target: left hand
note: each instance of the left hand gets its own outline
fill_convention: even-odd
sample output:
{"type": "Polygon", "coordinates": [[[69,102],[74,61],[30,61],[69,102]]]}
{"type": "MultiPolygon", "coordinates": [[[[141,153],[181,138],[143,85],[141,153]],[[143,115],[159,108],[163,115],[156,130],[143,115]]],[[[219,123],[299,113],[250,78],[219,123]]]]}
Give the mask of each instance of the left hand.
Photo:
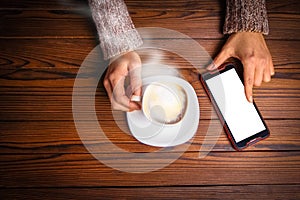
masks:
{"type": "Polygon", "coordinates": [[[215,58],[213,62],[207,69],[212,70],[217,68],[224,62],[229,58],[232,57],[239,59],[242,63],[244,68],[244,84],[246,97],[249,102],[253,102],[252,91],[253,86],[261,86],[262,81],[267,82],[271,81],[271,76],[275,74],[271,55],[269,51],[263,36],[261,33],[247,32],[239,32],[231,35],[230,36],[219,54],[215,58]]]}

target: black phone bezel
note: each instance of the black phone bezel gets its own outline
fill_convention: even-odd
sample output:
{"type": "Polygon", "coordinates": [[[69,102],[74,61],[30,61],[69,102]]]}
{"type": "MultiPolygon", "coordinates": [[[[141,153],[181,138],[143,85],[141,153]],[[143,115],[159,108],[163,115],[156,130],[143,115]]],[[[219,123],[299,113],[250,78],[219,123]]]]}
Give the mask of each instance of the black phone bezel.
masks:
{"type": "Polygon", "coordinates": [[[252,144],[256,143],[261,140],[267,138],[270,134],[270,132],[255,102],[253,100],[253,104],[259,116],[265,127],[265,130],[264,130],[253,135],[239,142],[236,142],[225,119],[220,111],[219,107],[216,102],[206,82],[208,80],[225,72],[229,70],[234,69],[238,76],[242,82],[243,84],[243,80],[239,74],[234,63],[226,63],[221,66],[221,67],[214,71],[207,72],[202,74],[200,74],[200,79],[203,86],[216,111],[220,119],[221,120],[226,133],[228,136],[233,146],[236,150],[241,150],[252,144]]]}

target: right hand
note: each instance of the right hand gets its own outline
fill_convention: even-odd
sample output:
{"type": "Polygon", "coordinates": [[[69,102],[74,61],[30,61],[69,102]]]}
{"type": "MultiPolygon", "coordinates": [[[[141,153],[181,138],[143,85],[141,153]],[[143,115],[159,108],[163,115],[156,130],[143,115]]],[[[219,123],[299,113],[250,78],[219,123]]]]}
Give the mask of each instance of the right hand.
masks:
{"type": "Polygon", "coordinates": [[[216,57],[213,62],[208,68],[208,70],[212,70],[217,68],[229,58],[232,57],[238,58],[242,63],[244,68],[244,75],[245,93],[247,98],[249,102],[252,102],[253,100],[252,94],[253,86],[261,86],[262,81],[267,82],[271,81],[271,76],[275,73],[271,55],[264,38],[261,33],[247,32],[239,32],[231,35],[226,42],[221,51],[216,57]]]}
{"type": "Polygon", "coordinates": [[[115,110],[127,111],[140,110],[141,106],[139,102],[131,101],[129,97],[126,94],[124,85],[125,83],[125,77],[129,76],[130,83],[129,87],[131,95],[141,96],[141,89],[142,85],[141,74],[141,60],[139,55],[136,52],[132,51],[121,55],[111,60],[111,63],[108,68],[103,82],[105,88],[111,101],[112,109],[115,110]]]}

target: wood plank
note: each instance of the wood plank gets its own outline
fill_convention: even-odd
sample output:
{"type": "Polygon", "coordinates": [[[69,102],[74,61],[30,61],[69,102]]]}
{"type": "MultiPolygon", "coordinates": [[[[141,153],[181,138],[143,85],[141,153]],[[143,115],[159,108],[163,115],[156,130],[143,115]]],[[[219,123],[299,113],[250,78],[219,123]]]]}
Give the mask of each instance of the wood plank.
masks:
{"type": "MultiPolygon", "coordinates": [[[[12,39],[0,39],[0,58],[1,72],[2,78],[6,73],[10,74],[12,70],[20,71],[20,73],[27,69],[38,69],[43,71],[45,67],[48,70],[55,70],[59,68],[74,68],[78,69],[88,54],[98,45],[98,41],[91,39],[22,39],[18,40],[12,39]]],[[[281,68],[294,68],[299,69],[300,67],[299,57],[300,51],[298,47],[300,46],[300,41],[286,41],[268,40],[267,43],[273,58],[273,62],[276,69],[281,68]]],[[[191,65],[184,59],[177,55],[166,51],[158,51],[154,52],[150,50],[148,51],[144,51],[140,53],[145,54],[154,59],[160,54],[159,58],[163,64],[177,66],[181,68],[190,68],[191,65]]],[[[213,40],[197,39],[197,41],[208,54],[213,57],[218,53],[224,42],[223,40],[213,40]]],[[[146,40],[151,44],[155,45],[158,43],[165,45],[172,43],[173,41],[181,44],[184,40],[157,40],[146,40]]],[[[193,60],[199,62],[198,56],[191,56],[189,57],[193,60]]],[[[188,49],[194,55],[197,49],[188,49]]],[[[179,46],[174,45],[174,49],[179,46]]],[[[101,57],[97,61],[101,62],[101,57]]],[[[294,74],[291,70],[290,75],[294,74]]]]}
{"type": "MultiPolygon", "coordinates": [[[[8,121],[21,120],[47,120],[73,120],[72,111],[72,98],[71,94],[67,96],[24,96],[26,95],[18,96],[2,96],[0,100],[0,107],[1,109],[0,120],[8,121]]],[[[272,119],[276,118],[281,119],[299,119],[300,108],[299,105],[299,97],[293,97],[295,93],[291,93],[291,97],[282,96],[268,97],[268,95],[264,96],[255,95],[255,100],[261,112],[265,119],[272,119]]],[[[96,111],[98,115],[100,115],[106,119],[112,119],[110,104],[106,94],[96,95],[96,111]]],[[[210,119],[211,104],[205,95],[198,98],[202,114],[203,119],[210,119]]],[[[89,95],[82,97],[82,103],[81,109],[87,109],[86,114],[90,113],[88,106],[83,103],[87,101],[92,97],[89,95]]],[[[280,90],[278,90],[273,93],[280,92],[280,90]]],[[[295,90],[294,92],[299,92],[299,90],[295,90]]]]}
{"type": "MultiPolygon", "coordinates": [[[[19,37],[23,38],[40,37],[38,38],[46,37],[57,38],[57,37],[80,38],[95,38],[97,35],[96,29],[89,12],[82,13],[77,11],[58,11],[48,10],[44,11],[38,10],[0,10],[0,15],[2,16],[1,25],[0,38],[12,38],[19,37]]],[[[131,15],[136,27],[160,27],[175,30],[185,34],[193,38],[219,39],[223,37],[222,32],[223,16],[218,12],[208,10],[194,11],[189,12],[183,11],[149,10],[139,9],[134,9],[131,13],[131,15]]],[[[298,40],[300,36],[299,23],[300,13],[293,14],[285,13],[269,13],[270,35],[266,38],[271,39],[298,40]]]]}
{"type": "Polygon", "coordinates": [[[240,199],[248,200],[259,199],[300,199],[299,185],[244,185],[242,186],[207,186],[199,187],[195,186],[181,187],[162,187],[116,188],[48,188],[26,189],[0,189],[0,192],[3,199],[30,199],[34,200],[45,199],[51,199],[63,200],[67,197],[71,199],[86,199],[87,197],[90,199],[99,199],[100,196],[103,199],[118,199],[122,198],[127,199],[180,199],[221,199],[225,200],[240,199]]]}
{"type": "MultiPolygon", "coordinates": [[[[34,87],[51,88],[58,88],[56,87],[66,88],[66,91],[71,91],[67,88],[73,88],[77,73],[78,69],[59,68],[54,67],[50,68],[33,69],[27,68],[2,70],[2,76],[0,76],[0,86],[2,91],[12,89],[12,87],[17,87],[26,89],[30,88],[34,89],[34,87]]],[[[295,67],[298,65],[291,65],[291,68],[284,68],[285,66],[275,69],[276,73],[272,78],[271,82],[267,83],[262,83],[261,87],[255,87],[259,94],[266,93],[270,95],[283,95],[280,93],[276,94],[272,94],[272,91],[264,91],[267,90],[276,90],[288,89],[289,91],[284,92],[284,94],[293,93],[297,97],[297,91],[292,91],[299,89],[300,73],[300,68],[295,67]]],[[[199,70],[191,68],[189,66],[185,69],[178,69],[178,74],[192,84],[195,90],[201,89],[201,85],[199,81],[199,70]]],[[[82,88],[86,88],[87,91],[94,86],[89,80],[95,80],[93,73],[99,73],[97,66],[89,69],[85,71],[86,75],[90,79],[80,76],[77,80],[86,80],[82,86],[78,86],[78,89],[82,88]]],[[[22,92],[25,90],[21,89],[17,92],[22,92]]],[[[101,91],[101,84],[99,87],[101,91]]],[[[6,92],[12,92],[11,90],[6,92]]],[[[71,96],[71,93],[67,94],[71,96]]]]}
{"type": "MultiPolygon", "coordinates": [[[[39,154],[17,155],[1,155],[0,176],[0,187],[86,187],[115,186],[159,186],[182,185],[232,185],[241,184],[245,185],[252,184],[300,184],[300,175],[299,171],[300,161],[300,151],[290,152],[216,152],[212,152],[202,159],[198,159],[198,152],[186,152],[178,159],[173,163],[167,167],[150,173],[130,173],[114,170],[102,164],[89,154],[39,154]]],[[[131,161],[121,155],[116,155],[112,153],[103,155],[103,161],[107,159],[113,162],[119,167],[130,168],[130,170],[138,170],[149,169],[150,165],[148,162],[145,166],[145,159],[140,156],[141,162],[133,166],[131,161]]],[[[173,155],[172,153],[162,153],[160,158],[149,158],[153,162],[155,167],[159,163],[169,160],[173,155]]]]}
{"type": "Polygon", "coordinates": [[[12,9],[25,10],[69,10],[88,9],[88,1],[74,0],[59,0],[55,1],[35,0],[28,0],[24,1],[20,0],[11,1],[7,0],[2,0],[1,3],[1,10],[10,10],[12,9]]]}
{"type": "MultiPolygon", "coordinates": [[[[8,96],[0,98],[0,107],[1,109],[0,120],[9,121],[21,121],[26,120],[24,121],[38,120],[42,121],[73,120],[72,109],[72,96],[70,95],[68,96],[8,96]]],[[[111,111],[110,103],[106,95],[102,95],[96,98],[96,109],[97,115],[101,116],[101,119],[112,120],[113,118],[111,111]]],[[[201,116],[205,119],[210,119],[210,104],[206,96],[205,99],[198,99],[202,104],[203,111],[201,116]]],[[[299,108],[297,108],[298,105],[293,102],[286,105],[296,109],[294,110],[285,110],[289,114],[286,118],[289,116],[293,118],[297,115],[299,108]]],[[[92,97],[88,96],[82,98],[83,105],[79,107],[82,109],[87,109],[86,114],[82,116],[82,120],[86,120],[86,117],[91,113],[89,108],[83,103],[87,101],[92,97]]],[[[287,101],[283,102],[286,103],[287,101]]]]}
{"type": "MultiPolygon", "coordinates": [[[[139,9],[152,10],[177,10],[192,11],[207,10],[211,11],[224,12],[225,5],[225,1],[221,2],[217,0],[200,0],[202,1],[194,0],[165,0],[163,5],[160,0],[145,1],[143,0],[124,0],[129,10],[139,9]]],[[[87,1],[71,0],[48,1],[38,0],[25,0],[27,1],[17,0],[12,1],[8,0],[2,0],[0,9],[5,10],[15,9],[30,10],[83,10],[88,9],[87,1]],[[48,3],[46,8],[45,3],[48,3]]],[[[299,0],[288,0],[284,1],[280,0],[266,0],[268,13],[272,12],[299,13],[299,0]]]]}
{"type": "Polygon", "coordinates": [[[5,69],[30,68],[36,68],[40,69],[45,68],[78,68],[81,64],[87,55],[97,46],[99,42],[95,40],[91,39],[26,39],[22,40],[8,39],[4,40],[3,38],[0,42],[0,55],[1,71],[5,69]]]}
{"type": "Polygon", "coordinates": [[[0,37],[63,37],[68,36],[66,37],[76,38],[85,37],[92,38],[96,36],[97,34],[94,23],[92,20],[89,11],[84,14],[73,11],[54,11],[50,10],[45,11],[35,10],[3,10],[5,11],[0,11],[0,15],[2,19],[0,23],[1,30],[0,33],[0,37]],[[84,15],[88,14],[88,16],[84,15]]]}
{"type": "MultiPolygon", "coordinates": [[[[214,13],[209,11],[205,12],[194,12],[184,13],[176,11],[171,11],[167,12],[163,11],[158,11],[146,12],[137,10],[131,15],[135,25],[138,27],[158,27],[167,28],[173,30],[178,31],[189,36],[193,38],[202,38],[211,39],[222,38],[223,20],[224,22],[223,16],[218,13],[214,13]],[[176,25],[180,23],[180,26],[176,25]]],[[[265,38],[270,39],[295,40],[299,39],[300,34],[298,33],[300,25],[299,19],[300,17],[299,13],[297,14],[285,14],[269,13],[268,17],[270,29],[270,34],[265,38]]]]}
{"type": "MultiPolygon", "coordinates": [[[[69,153],[86,153],[87,151],[83,145],[78,134],[73,121],[17,121],[15,122],[0,122],[0,152],[4,154],[18,154],[69,153]]],[[[297,136],[300,131],[299,120],[265,120],[269,127],[271,134],[269,138],[255,145],[244,150],[245,151],[293,151],[300,150],[300,138],[297,136]]],[[[118,119],[117,122],[108,121],[104,119],[100,123],[101,128],[112,143],[129,152],[151,152],[161,149],[145,145],[140,143],[130,135],[126,121],[118,119]]],[[[205,120],[201,119],[196,134],[187,144],[191,146],[186,151],[200,151],[201,145],[208,144],[204,141],[208,130],[208,126],[212,127],[210,134],[216,135],[217,141],[212,151],[234,151],[227,137],[224,132],[220,127],[218,120],[205,120]]],[[[86,145],[104,145],[108,146],[109,142],[95,138],[95,140],[85,142],[86,145]]],[[[86,121],[87,126],[93,123],[86,121]]],[[[212,144],[212,137],[209,144],[212,144]]]]}
{"type": "MultiPolygon", "coordinates": [[[[130,10],[138,9],[161,10],[174,10],[176,11],[181,10],[194,11],[205,10],[219,12],[225,13],[226,1],[206,0],[200,0],[202,1],[194,0],[166,0],[163,4],[158,0],[148,1],[138,0],[140,1],[134,0],[125,0],[126,4],[130,10]]],[[[266,0],[266,6],[269,13],[300,13],[299,9],[300,5],[298,0],[289,0],[285,1],[279,0],[266,0]]]]}

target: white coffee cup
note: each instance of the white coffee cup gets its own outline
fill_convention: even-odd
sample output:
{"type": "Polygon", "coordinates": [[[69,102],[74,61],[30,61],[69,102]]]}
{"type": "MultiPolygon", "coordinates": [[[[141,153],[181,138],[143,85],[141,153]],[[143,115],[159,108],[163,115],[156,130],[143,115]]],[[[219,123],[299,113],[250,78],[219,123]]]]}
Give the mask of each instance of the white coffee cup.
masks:
{"type": "Polygon", "coordinates": [[[147,119],[155,123],[167,125],[171,125],[176,124],[181,121],[185,113],[187,105],[187,95],[184,89],[179,85],[175,83],[170,83],[161,81],[153,82],[145,87],[143,94],[142,101],[142,110],[147,119]]]}

